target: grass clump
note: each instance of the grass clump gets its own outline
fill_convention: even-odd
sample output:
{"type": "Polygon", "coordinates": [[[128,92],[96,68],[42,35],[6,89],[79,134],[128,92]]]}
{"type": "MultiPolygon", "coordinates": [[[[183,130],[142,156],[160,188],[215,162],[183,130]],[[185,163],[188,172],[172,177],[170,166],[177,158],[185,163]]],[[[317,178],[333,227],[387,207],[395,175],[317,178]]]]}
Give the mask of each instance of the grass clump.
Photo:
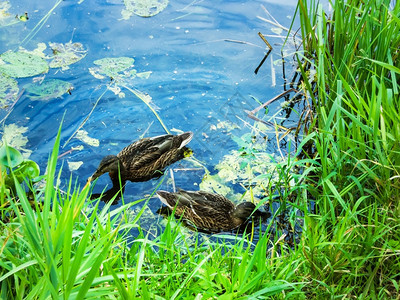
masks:
{"type": "Polygon", "coordinates": [[[333,12],[329,17],[318,3],[299,0],[298,8],[303,40],[303,47],[298,59],[306,94],[312,99],[316,122],[310,135],[314,151],[309,153],[316,162],[314,176],[309,178],[313,183],[312,197],[316,204],[315,214],[306,214],[302,242],[305,262],[304,267],[314,288],[309,295],[315,297],[326,297],[334,295],[349,297],[395,298],[400,292],[398,282],[400,278],[399,240],[400,204],[399,200],[400,186],[400,150],[399,135],[400,106],[399,89],[400,63],[398,59],[400,44],[399,31],[400,4],[396,1],[391,8],[391,1],[336,1],[332,4],[333,12]],[[316,76],[309,76],[314,69],[316,76]]]}

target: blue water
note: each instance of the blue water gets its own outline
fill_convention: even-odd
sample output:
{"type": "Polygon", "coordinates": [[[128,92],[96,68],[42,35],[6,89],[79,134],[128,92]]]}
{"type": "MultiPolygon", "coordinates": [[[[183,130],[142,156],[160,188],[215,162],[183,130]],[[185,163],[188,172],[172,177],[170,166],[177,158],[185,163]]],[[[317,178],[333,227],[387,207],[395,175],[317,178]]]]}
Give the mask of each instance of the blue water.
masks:
{"type": "MultiPolygon", "coordinates": [[[[262,4],[285,28],[290,26],[297,1],[171,1],[164,11],[152,18],[144,18],[134,15],[128,20],[120,20],[123,1],[105,1],[85,0],[82,4],[69,0],[61,3],[53,12],[43,27],[23,47],[32,51],[39,42],[81,42],[88,51],[87,56],[64,71],[51,69],[46,78],[56,78],[72,82],[74,89],[71,95],[66,94],[61,98],[48,101],[32,101],[23,94],[5,123],[29,127],[26,137],[30,140],[26,147],[32,150],[31,159],[38,162],[43,173],[57,133],[58,127],[64,114],[61,141],[62,146],[90,112],[109,80],[98,80],[88,72],[88,68],[93,67],[93,61],[101,58],[126,56],[135,58],[135,68],[138,72],[153,71],[148,79],[136,79],[131,86],[151,96],[160,116],[167,127],[194,132],[195,136],[190,145],[197,159],[203,162],[210,171],[231,150],[239,148],[231,138],[232,134],[239,136],[250,131],[243,121],[254,123],[243,111],[253,109],[259,105],[251,96],[255,97],[264,102],[283,92],[282,68],[275,65],[276,85],[272,86],[271,60],[279,60],[283,40],[279,38],[267,38],[275,48],[256,76],[254,71],[266,53],[266,46],[256,33],[273,34],[273,26],[256,17],[268,18],[261,6],[262,4]],[[212,130],[211,126],[226,120],[235,123],[241,128],[231,132],[222,129],[212,130]],[[246,43],[229,42],[225,40],[241,41],[246,43]]],[[[62,180],[68,180],[71,174],[67,166],[67,162],[83,161],[83,165],[72,174],[82,184],[95,170],[102,157],[108,154],[117,154],[123,147],[142,136],[154,136],[166,133],[145,103],[124,89],[126,97],[120,98],[109,91],[102,97],[93,113],[83,127],[91,137],[99,139],[100,147],[89,146],[74,138],[60,152],[65,152],[76,146],[84,145],[84,150],[72,152],[59,160],[63,163],[62,180]]],[[[28,12],[29,18],[27,22],[0,28],[0,53],[16,49],[35,26],[54,5],[54,1],[40,1],[16,0],[10,1],[12,13],[28,12]]],[[[175,178],[177,186],[184,189],[197,190],[204,174],[201,169],[177,172],[175,178]]],[[[138,199],[152,192],[158,180],[154,180],[146,183],[128,183],[125,193],[126,202],[138,199]]],[[[106,175],[99,179],[95,189],[98,193],[110,182],[106,175]]],[[[267,147],[272,154],[275,150],[274,133],[271,129],[271,142],[267,147]]],[[[150,206],[153,212],[161,205],[157,199],[151,199],[150,206]]],[[[179,162],[174,167],[193,167],[189,162],[179,162]]],[[[165,180],[160,188],[171,191],[171,185],[165,180]]],[[[20,87],[32,80],[28,78],[18,80],[20,87]]],[[[279,102],[270,106],[270,111],[277,110],[279,102]]]]}

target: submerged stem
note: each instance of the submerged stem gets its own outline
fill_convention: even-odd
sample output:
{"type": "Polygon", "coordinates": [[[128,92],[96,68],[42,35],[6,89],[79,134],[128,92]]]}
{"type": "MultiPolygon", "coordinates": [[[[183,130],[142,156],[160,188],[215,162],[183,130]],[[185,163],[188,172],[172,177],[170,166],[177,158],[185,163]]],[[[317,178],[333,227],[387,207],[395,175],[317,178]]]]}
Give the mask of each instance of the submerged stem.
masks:
{"type": "Polygon", "coordinates": [[[170,134],[170,132],[163,122],[159,115],[158,114],[155,110],[150,104],[150,101],[147,101],[144,97],[144,96],[140,91],[130,88],[129,87],[125,85],[120,85],[130,91],[132,93],[144,102],[150,109],[156,117],[160,123],[162,127],[163,127],[167,134],[170,134]]]}
{"type": "Polygon", "coordinates": [[[82,122],[79,126],[74,132],[63,145],[62,148],[66,148],[65,147],[69,142],[75,135],[84,125],[87,121],[93,112],[97,105],[100,100],[108,90],[108,88],[106,88],[102,94],[99,97],[96,101],[91,111],[90,112],[82,122]]]}

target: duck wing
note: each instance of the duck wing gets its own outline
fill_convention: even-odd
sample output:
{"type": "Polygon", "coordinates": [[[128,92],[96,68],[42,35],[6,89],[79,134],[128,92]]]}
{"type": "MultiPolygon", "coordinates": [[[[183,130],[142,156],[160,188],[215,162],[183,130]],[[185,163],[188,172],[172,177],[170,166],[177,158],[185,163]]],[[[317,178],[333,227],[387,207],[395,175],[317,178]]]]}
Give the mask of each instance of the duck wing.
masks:
{"type": "Polygon", "coordinates": [[[234,204],[222,195],[215,194],[202,191],[188,191],[180,190],[176,193],[170,193],[169,205],[165,204],[172,208],[176,205],[179,207],[190,207],[191,212],[199,217],[207,217],[221,215],[226,215],[235,208],[234,204]]]}
{"type": "Polygon", "coordinates": [[[175,193],[171,193],[163,191],[157,191],[157,195],[164,204],[172,210],[176,209],[177,216],[182,216],[186,220],[197,228],[203,229],[207,232],[219,232],[223,230],[229,230],[237,226],[231,222],[230,214],[235,206],[230,200],[220,195],[201,191],[197,192],[180,190],[175,193]]]}
{"type": "Polygon", "coordinates": [[[166,138],[168,138],[170,135],[162,136],[161,136],[150,138],[145,138],[137,141],[127,146],[120,151],[117,156],[122,160],[134,159],[141,155],[146,153],[155,151],[157,148],[155,146],[166,138]]]}
{"type": "MultiPolygon", "coordinates": [[[[194,133],[188,132],[178,135],[163,135],[155,137],[142,139],[126,147],[119,153],[119,157],[125,164],[128,169],[135,170],[141,169],[142,167],[148,168],[153,164],[155,164],[154,169],[162,169],[169,164],[170,159],[171,163],[177,160],[171,159],[183,151],[183,147],[192,139],[194,133]]],[[[184,157],[179,157],[180,159],[184,157]]]]}
{"type": "Polygon", "coordinates": [[[190,197],[191,201],[191,206],[197,215],[207,216],[214,215],[226,215],[235,208],[235,205],[229,200],[225,197],[221,195],[202,191],[195,192],[183,191],[179,191],[179,193],[184,193],[190,197]]]}

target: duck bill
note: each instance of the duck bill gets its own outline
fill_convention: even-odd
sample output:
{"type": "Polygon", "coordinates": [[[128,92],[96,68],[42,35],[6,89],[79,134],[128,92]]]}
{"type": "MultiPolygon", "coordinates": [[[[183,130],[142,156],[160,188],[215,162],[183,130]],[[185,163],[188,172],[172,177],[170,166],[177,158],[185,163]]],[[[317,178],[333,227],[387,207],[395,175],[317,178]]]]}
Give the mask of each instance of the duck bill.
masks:
{"type": "Polygon", "coordinates": [[[103,175],[99,173],[101,172],[96,171],[93,175],[88,178],[87,180],[89,183],[93,181],[99,177],[101,175],[103,175]]]}

